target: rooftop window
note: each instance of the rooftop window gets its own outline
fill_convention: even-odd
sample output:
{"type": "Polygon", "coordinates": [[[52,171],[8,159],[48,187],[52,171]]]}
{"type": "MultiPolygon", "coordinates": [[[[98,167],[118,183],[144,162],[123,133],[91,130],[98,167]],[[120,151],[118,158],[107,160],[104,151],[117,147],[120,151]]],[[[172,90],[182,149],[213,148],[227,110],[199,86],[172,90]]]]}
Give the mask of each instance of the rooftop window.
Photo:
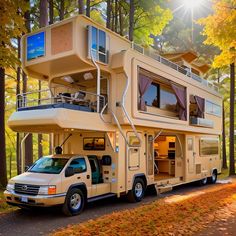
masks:
{"type": "Polygon", "coordinates": [[[89,47],[88,54],[91,59],[91,52],[93,57],[96,61],[99,61],[103,63],[108,63],[109,42],[109,39],[105,32],[93,26],[89,26],[88,29],[89,38],[88,36],[89,43],[88,41],[89,47]]]}

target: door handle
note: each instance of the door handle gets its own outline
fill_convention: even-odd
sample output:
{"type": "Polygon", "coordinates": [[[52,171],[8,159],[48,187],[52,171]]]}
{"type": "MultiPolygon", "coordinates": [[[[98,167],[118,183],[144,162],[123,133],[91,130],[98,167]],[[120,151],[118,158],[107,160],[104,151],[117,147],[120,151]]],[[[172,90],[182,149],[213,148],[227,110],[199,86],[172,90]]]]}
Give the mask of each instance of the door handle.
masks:
{"type": "Polygon", "coordinates": [[[90,175],[87,175],[87,179],[90,179],[90,175]]]}
{"type": "Polygon", "coordinates": [[[78,175],[77,179],[81,179],[80,175],[79,177],[78,175]]]}

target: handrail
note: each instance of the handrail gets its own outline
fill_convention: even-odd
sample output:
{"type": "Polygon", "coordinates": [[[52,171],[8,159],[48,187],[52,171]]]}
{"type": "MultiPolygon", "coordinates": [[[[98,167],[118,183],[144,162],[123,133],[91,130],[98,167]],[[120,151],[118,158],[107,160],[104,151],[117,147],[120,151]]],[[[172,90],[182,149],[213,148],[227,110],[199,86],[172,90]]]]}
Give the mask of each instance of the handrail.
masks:
{"type": "Polygon", "coordinates": [[[125,135],[119,122],[115,114],[111,109],[110,111],[116,123],[119,130],[127,145],[130,147],[129,143],[125,135]]]}
{"type": "MultiPolygon", "coordinates": [[[[38,98],[34,98],[30,99],[26,97],[29,95],[33,95],[35,93],[50,92],[50,89],[45,89],[43,90],[33,91],[20,94],[17,94],[17,109],[23,107],[29,107],[34,106],[34,104],[32,105],[29,104],[31,103],[35,103],[35,107],[36,106],[38,106],[38,101],[42,101],[41,102],[45,101],[49,101],[48,105],[49,104],[55,103],[53,102],[57,100],[57,99],[62,98],[66,99],[68,102],[72,102],[77,100],[76,98],[72,97],[63,96],[63,95],[58,96],[54,96],[48,95],[48,97],[44,97],[44,96],[39,99],[38,98]]],[[[82,92],[89,95],[95,96],[102,99],[102,104],[105,104],[105,96],[96,94],[88,91],[81,90],[77,90],[77,92],[82,92]]],[[[100,109],[96,111],[100,113],[100,109]]],[[[101,100],[99,99],[98,99],[99,101],[101,100]]]]}
{"type": "Polygon", "coordinates": [[[30,133],[27,133],[23,138],[21,141],[21,173],[24,173],[25,171],[25,149],[24,144],[26,140],[30,133]]]}
{"type": "MultiPolygon", "coordinates": [[[[92,51],[92,47],[91,46],[90,52],[91,58],[93,63],[97,70],[97,95],[100,95],[100,74],[101,76],[100,68],[96,62],[93,55],[92,51]]],[[[97,102],[97,111],[101,110],[100,109],[100,101],[98,97],[97,102]]]]}
{"type": "Polygon", "coordinates": [[[139,140],[140,146],[142,142],[141,138],[140,138],[138,133],[129,115],[127,112],[124,103],[125,105],[125,99],[128,89],[130,82],[130,80],[127,74],[125,72],[126,78],[126,86],[124,91],[123,92],[123,93],[120,105],[121,105],[121,107],[127,119],[128,119],[129,123],[132,128],[133,132],[134,132],[136,137],[139,140]]]}
{"type": "Polygon", "coordinates": [[[161,63],[189,77],[207,87],[214,90],[214,91],[219,92],[219,87],[212,83],[212,82],[202,79],[201,77],[194,73],[186,70],[180,66],[165,58],[159,55],[155,54],[151,52],[145,53],[146,52],[144,48],[138,44],[132,43],[131,46],[131,48],[140,53],[144,55],[148,56],[161,63]]]}

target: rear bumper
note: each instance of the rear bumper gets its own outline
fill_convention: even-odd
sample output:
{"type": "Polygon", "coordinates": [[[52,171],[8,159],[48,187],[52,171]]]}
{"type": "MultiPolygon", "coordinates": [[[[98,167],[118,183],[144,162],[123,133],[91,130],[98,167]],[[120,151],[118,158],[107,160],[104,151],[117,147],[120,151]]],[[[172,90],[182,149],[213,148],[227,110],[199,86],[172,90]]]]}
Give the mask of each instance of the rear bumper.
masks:
{"type": "Polygon", "coordinates": [[[66,193],[51,195],[40,195],[34,196],[22,194],[15,193],[14,191],[11,192],[7,190],[3,192],[7,203],[11,205],[20,206],[36,206],[47,207],[51,206],[60,205],[64,203],[66,195],[66,193]]]}

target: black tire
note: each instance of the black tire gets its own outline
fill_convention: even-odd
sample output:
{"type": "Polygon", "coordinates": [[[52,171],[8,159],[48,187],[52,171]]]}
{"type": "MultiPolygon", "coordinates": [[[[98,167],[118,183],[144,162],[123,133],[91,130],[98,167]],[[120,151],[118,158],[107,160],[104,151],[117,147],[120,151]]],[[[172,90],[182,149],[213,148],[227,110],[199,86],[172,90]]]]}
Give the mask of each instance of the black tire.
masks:
{"type": "Polygon", "coordinates": [[[206,185],[208,181],[208,178],[206,177],[204,178],[199,181],[199,185],[202,186],[206,185]]]}
{"type": "Polygon", "coordinates": [[[217,170],[215,170],[212,172],[212,176],[208,179],[210,184],[215,184],[217,180],[217,170]]]}
{"type": "Polygon", "coordinates": [[[144,197],[145,189],[146,188],[143,180],[144,179],[138,178],[137,177],[134,181],[132,189],[128,192],[127,197],[128,201],[132,203],[136,202],[140,202],[143,198],[144,197]]]}
{"type": "Polygon", "coordinates": [[[74,188],[68,191],[64,204],[62,208],[63,213],[68,216],[74,216],[80,214],[83,210],[85,203],[85,196],[83,192],[79,189],[74,188]]]}

